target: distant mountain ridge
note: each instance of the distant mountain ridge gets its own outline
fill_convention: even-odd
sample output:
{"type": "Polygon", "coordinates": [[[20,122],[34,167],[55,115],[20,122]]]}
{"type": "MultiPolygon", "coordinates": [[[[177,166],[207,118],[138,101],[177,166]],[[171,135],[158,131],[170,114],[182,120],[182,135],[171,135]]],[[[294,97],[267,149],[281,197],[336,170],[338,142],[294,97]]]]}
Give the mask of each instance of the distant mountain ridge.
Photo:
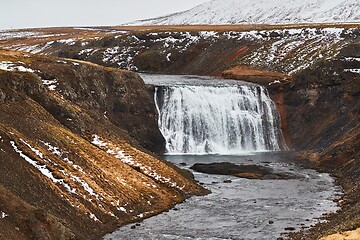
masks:
{"type": "Polygon", "coordinates": [[[157,18],[142,20],[130,23],[127,25],[188,25],[207,24],[211,25],[226,24],[285,24],[308,23],[329,23],[360,22],[360,2],[356,0],[275,0],[271,1],[267,0],[213,0],[197,6],[189,10],[157,18]]]}

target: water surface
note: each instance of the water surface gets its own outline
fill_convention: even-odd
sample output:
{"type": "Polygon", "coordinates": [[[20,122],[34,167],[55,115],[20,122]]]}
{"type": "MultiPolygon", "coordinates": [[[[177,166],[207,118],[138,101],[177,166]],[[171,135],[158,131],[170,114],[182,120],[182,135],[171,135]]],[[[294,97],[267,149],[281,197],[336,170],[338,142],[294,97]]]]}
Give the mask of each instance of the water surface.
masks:
{"type": "Polygon", "coordinates": [[[284,232],[286,227],[292,227],[299,231],[302,227],[307,227],[318,222],[323,213],[338,210],[333,200],[336,195],[340,195],[340,189],[334,185],[334,181],[328,174],[320,173],[310,169],[306,169],[305,165],[295,163],[289,154],[281,153],[268,153],[258,154],[243,156],[222,156],[218,155],[186,156],[165,156],[167,160],[173,162],[179,166],[188,168],[195,163],[228,162],[246,164],[255,164],[270,167],[277,171],[282,171],[297,174],[300,178],[292,180],[252,180],[228,176],[212,175],[194,172],[195,177],[202,185],[213,192],[209,195],[201,197],[193,197],[169,211],[141,222],[135,229],[131,229],[132,224],[121,228],[117,231],[106,236],[105,239],[152,239],[156,240],[189,239],[203,240],[212,239],[253,239],[262,240],[276,239],[284,232]]]}

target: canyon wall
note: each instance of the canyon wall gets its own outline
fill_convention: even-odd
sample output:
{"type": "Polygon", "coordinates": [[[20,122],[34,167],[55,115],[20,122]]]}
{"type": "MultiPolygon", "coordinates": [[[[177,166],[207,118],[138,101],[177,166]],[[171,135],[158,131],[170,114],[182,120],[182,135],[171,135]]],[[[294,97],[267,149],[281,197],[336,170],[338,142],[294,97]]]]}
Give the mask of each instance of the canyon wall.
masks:
{"type": "MultiPolygon", "coordinates": [[[[51,94],[47,98],[33,87],[18,90],[18,83],[13,84],[20,96],[41,107],[36,112],[44,111],[54,117],[54,122],[72,131],[88,142],[95,142],[96,151],[113,155],[105,166],[113,166],[116,155],[138,172],[152,176],[146,166],[156,167],[159,161],[152,158],[143,147],[160,152],[163,148],[163,140],[154,126],[156,117],[152,100],[140,79],[132,73],[99,67],[78,60],[88,61],[105,66],[145,72],[176,74],[192,74],[218,76],[255,82],[267,87],[282,116],[282,129],[289,146],[299,153],[299,157],[309,161],[312,166],[335,175],[345,191],[341,212],[334,216],[330,216],[331,222],[321,224],[312,229],[312,234],[308,239],[332,233],[339,230],[347,230],[359,227],[359,205],[360,191],[358,182],[359,170],[359,78],[360,74],[359,25],[344,27],[304,27],[264,30],[232,31],[217,31],[179,30],[175,31],[153,30],[131,31],[116,33],[99,37],[56,40],[38,42],[34,45],[16,45],[7,42],[9,48],[74,59],[63,59],[56,63],[42,68],[44,80],[60,79],[71,71],[72,76],[63,81],[58,81],[56,88],[62,91],[61,95],[51,94]],[[129,146],[129,144],[143,150],[153,162],[145,162],[140,165],[120,154],[118,145],[129,146]],[[63,63],[65,69],[58,68],[63,63]],[[122,81],[113,80],[120,77],[122,81]],[[118,91],[110,93],[113,88],[118,91]]],[[[2,133],[10,153],[18,157],[20,147],[24,152],[33,136],[27,138],[8,128],[2,133]],[[11,140],[16,145],[9,145],[11,140]]],[[[18,122],[22,117],[35,114],[18,114],[10,112],[10,104],[1,106],[18,122]]],[[[31,125],[21,124],[11,128],[29,132],[39,120],[33,120],[31,125]]],[[[182,183],[173,186],[181,186],[181,193],[194,183],[177,175],[180,182],[187,181],[184,189],[182,183]]],[[[0,99],[9,99],[8,94],[0,94],[0,99]]],[[[6,124],[15,124],[12,119],[6,119],[6,124]]],[[[293,238],[304,239],[304,235],[294,235],[293,238]]],[[[49,58],[44,57],[44,61],[56,61],[49,58]]],[[[194,188],[196,194],[202,191],[198,188],[194,188]]],[[[40,143],[37,148],[46,148],[40,143]]],[[[133,151],[132,156],[137,156],[137,151],[133,151]]],[[[64,142],[61,146],[67,146],[68,142],[64,142]]],[[[24,100],[20,106],[26,106],[24,100]]],[[[27,156],[31,154],[28,148],[27,156]]]]}
{"type": "Polygon", "coordinates": [[[313,67],[294,76],[293,83],[286,86],[284,100],[287,117],[288,131],[291,135],[294,147],[300,152],[299,156],[303,159],[310,160],[310,164],[320,170],[332,173],[337,177],[337,181],[344,189],[345,195],[340,204],[342,208],[337,214],[330,216],[331,221],[318,225],[311,230],[312,236],[295,235],[294,239],[311,239],[341,231],[359,228],[360,217],[360,160],[359,150],[360,146],[360,76],[359,72],[360,66],[360,45],[358,43],[348,45],[342,49],[338,56],[330,60],[320,63],[313,67]]]}

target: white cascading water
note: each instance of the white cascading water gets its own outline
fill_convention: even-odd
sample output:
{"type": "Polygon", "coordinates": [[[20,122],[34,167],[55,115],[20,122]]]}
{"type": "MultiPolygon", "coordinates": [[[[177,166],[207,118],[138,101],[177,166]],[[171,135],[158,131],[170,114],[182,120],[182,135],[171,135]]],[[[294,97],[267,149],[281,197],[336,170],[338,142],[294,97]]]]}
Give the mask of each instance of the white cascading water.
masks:
{"type": "Polygon", "coordinates": [[[207,86],[189,85],[180,85],[176,86],[159,86],[155,88],[155,100],[157,109],[159,113],[159,127],[166,141],[166,149],[168,154],[240,154],[245,152],[268,151],[279,151],[285,146],[282,134],[280,128],[280,120],[275,104],[269,97],[266,89],[256,85],[207,86]]]}

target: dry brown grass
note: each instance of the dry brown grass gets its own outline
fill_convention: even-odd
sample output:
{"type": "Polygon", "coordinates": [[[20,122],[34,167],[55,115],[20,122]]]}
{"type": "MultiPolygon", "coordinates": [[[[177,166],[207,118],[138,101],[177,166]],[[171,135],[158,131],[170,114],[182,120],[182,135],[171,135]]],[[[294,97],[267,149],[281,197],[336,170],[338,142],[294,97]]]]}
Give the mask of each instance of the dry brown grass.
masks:
{"type": "MultiPolygon", "coordinates": [[[[37,205],[66,222],[71,230],[80,232],[83,238],[90,239],[86,234],[98,234],[92,238],[98,239],[104,234],[127,222],[139,221],[140,216],[149,217],[170,208],[175,204],[181,202],[187,194],[201,194],[205,191],[191,179],[181,174],[180,170],[174,168],[148,153],[125,134],[123,129],[113,124],[100,112],[84,107],[76,100],[67,99],[58,92],[42,88],[40,78],[31,73],[0,71],[0,93],[6,95],[6,99],[0,99],[0,135],[4,141],[0,141],[0,172],[14,171],[6,175],[0,174],[0,191],[2,184],[10,191],[23,193],[19,198],[30,205],[37,205]],[[10,141],[14,141],[18,149],[40,165],[44,166],[58,179],[63,179],[76,193],[69,192],[62,184],[54,183],[25,161],[10,145],[10,141]],[[128,164],[108,153],[106,148],[100,148],[91,143],[93,134],[97,134],[114,149],[122,150],[133,158],[142,168],[128,164]],[[43,142],[59,148],[63,155],[54,154],[43,142]],[[80,179],[101,197],[93,196],[76,178],[80,179]],[[71,114],[73,124],[69,125],[62,120],[63,114],[71,114]],[[42,153],[44,157],[35,154],[24,141],[42,153]],[[88,217],[93,213],[102,221],[96,223],[88,217]],[[128,209],[126,213],[118,209],[119,206],[124,206],[128,209]],[[82,126],[84,132],[77,132],[77,125],[82,126]],[[153,178],[155,173],[162,176],[160,180],[153,178]],[[74,164],[65,161],[65,157],[71,160],[74,164]],[[180,188],[173,187],[172,183],[176,184],[180,188]],[[47,201],[41,202],[44,195],[47,201]],[[5,184],[12,181],[11,186],[5,184]],[[28,185],[20,184],[25,181],[28,185]]],[[[30,55],[31,67],[44,73],[48,70],[60,83],[69,83],[75,79],[85,85],[90,83],[86,80],[95,72],[101,77],[121,83],[127,81],[121,77],[135,77],[124,71],[79,61],[84,72],[74,76],[70,73],[79,69],[70,63],[66,64],[57,62],[58,58],[24,53],[0,49],[0,60],[16,62],[23,61],[24,55],[30,55]]],[[[22,232],[26,232],[26,224],[21,225],[11,222],[4,230],[0,225],[0,238],[2,233],[20,226],[22,232]]],[[[0,196],[0,207],[16,220],[12,206],[2,205],[0,196]]]]}
{"type": "Polygon", "coordinates": [[[318,28],[339,27],[348,28],[359,27],[360,23],[316,23],[310,24],[285,24],[277,25],[255,24],[249,24],[227,25],[167,25],[153,26],[155,25],[149,26],[124,26],[104,27],[104,28],[117,30],[140,31],[154,31],[158,32],[167,31],[216,31],[220,32],[229,31],[239,31],[262,30],[289,29],[296,28],[306,28],[304,27],[318,28]]]}
{"type": "Polygon", "coordinates": [[[122,31],[129,31],[142,33],[147,32],[165,32],[169,31],[174,32],[188,31],[192,32],[205,31],[215,31],[219,32],[234,31],[268,30],[310,28],[328,28],[332,27],[345,28],[351,28],[360,27],[360,23],[314,23],[312,24],[289,24],[277,25],[255,24],[222,25],[177,25],[143,26],[111,26],[93,27],[83,28],[65,27],[43,28],[20,29],[15,31],[41,32],[45,35],[54,34],[59,34],[60,36],[39,37],[17,38],[6,40],[0,40],[0,47],[2,46],[9,47],[17,45],[26,45],[28,46],[45,43],[50,41],[54,41],[62,39],[68,39],[73,38],[78,39],[80,38],[84,40],[99,37],[111,36],[113,35],[100,30],[105,30],[109,31],[113,30],[122,31]]]}
{"type": "Polygon", "coordinates": [[[339,233],[325,237],[324,237],[319,240],[359,240],[360,238],[360,228],[357,229],[353,231],[349,231],[341,233],[339,233]]]}
{"type": "Polygon", "coordinates": [[[226,70],[222,73],[223,77],[232,79],[245,80],[258,83],[267,85],[270,82],[276,80],[290,79],[292,77],[288,75],[283,73],[272,71],[255,68],[252,68],[245,65],[239,65],[241,66],[236,66],[231,68],[231,69],[226,70]]]}

